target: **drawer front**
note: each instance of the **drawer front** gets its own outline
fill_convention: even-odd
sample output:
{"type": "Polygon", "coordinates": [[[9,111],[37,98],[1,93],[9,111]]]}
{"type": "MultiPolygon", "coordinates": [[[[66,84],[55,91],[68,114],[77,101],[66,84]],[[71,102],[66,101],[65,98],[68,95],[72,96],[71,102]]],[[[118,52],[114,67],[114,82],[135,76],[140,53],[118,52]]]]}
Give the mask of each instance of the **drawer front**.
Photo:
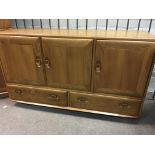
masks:
{"type": "Polygon", "coordinates": [[[138,117],[140,112],[141,106],[142,101],[140,100],[130,99],[118,97],[114,97],[110,96],[102,95],[89,94],[72,92],[70,94],[70,99],[69,103],[71,107],[82,109],[85,109],[95,111],[112,113],[122,115],[124,115],[138,117]]]}
{"type": "Polygon", "coordinates": [[[27,87],[19,86],[12,86],[12,85],[7,87],[8,89],[9,95],[11,99],[21,101],[30,102],[34,102],[44,104],[54,105],[61,106],[67,106],[67,93],[66,91],[56,90],[44,88],[27,87]]]}

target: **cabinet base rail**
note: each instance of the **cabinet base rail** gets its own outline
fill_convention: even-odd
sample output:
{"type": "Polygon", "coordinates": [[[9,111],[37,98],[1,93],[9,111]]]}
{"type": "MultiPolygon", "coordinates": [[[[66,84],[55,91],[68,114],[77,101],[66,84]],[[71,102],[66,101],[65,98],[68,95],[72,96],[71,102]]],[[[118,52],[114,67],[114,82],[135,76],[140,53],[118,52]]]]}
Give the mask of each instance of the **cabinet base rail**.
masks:
{"type": "Polygon", "coordinates": [[[13,101],[17,103],[21,103],[30,105],[34,105],[38,106],[47,107],[66,110],[76,111],[89,113],[98,114],[106,115],[111,116],[123,117],[127,118],[131,118],[135,119],[140,117],[137,115],[138,116],[134,116],[119,114],[107,112],[96,111],[92,110],[82,109],[70,107],[59,106],[53,105],[44,104],[32,102],[21,101],[17,100],[14,100],[10,99],[13,101]]]}
{"type": "Polygon", "coordinates": [[[8,92],[1,92],[0,94],[0,98],[8,97],[8,92]]]}

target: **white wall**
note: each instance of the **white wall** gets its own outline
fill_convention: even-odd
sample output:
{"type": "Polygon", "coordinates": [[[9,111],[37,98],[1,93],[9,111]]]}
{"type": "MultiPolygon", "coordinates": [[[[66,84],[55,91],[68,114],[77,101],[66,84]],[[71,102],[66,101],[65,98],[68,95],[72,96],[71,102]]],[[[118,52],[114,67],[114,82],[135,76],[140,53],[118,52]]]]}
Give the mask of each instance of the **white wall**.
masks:
{"type": "MultiPolygon", "coordinates": [[[[69,19],[67,23],[67,19],[59,19],[59,24],[60,28],[65,29],[67,29],[67,24],[68,24],[69,29],[76,29],[78,24],[78,29],[86,29],[86,19],[78,19],[78,22],[77,19],[69,19]]],[[[56,19],[42,19],[40,22],[40,19],[33,19],[33,22],[34,28],[41,28],[41,22],[43,28],[50,28],[50,24],[51,26],[51,28],[58,28],[58,20],[56,19]]],[[[97,29],[106,29],[106,19],[97,19],[99,20],[93,19],[88,19],[87,22],[87,28],[90,29],[96,29],[97,26],[97,29]]],[[[16,19],[16,21],[15,23],[15,19],[13,20],[12,21],[12,27],[16,28],[16,24],[17,24],[18,28],[24,28],[24,23],[26,27],[27,28],[32,28],[32,20],[30,19],[24,19],[26,20],[20,19],[16,19]]],[[[141,20],[140,29],[138,30],[148,31],[150,23],[150,20],[148,19],[143,19],[141,20]]],[[[130,19],[129,22],[129,30],[137,30],[139,21],[138,19],[130,19]]],[[[119,19],[118,25],[118,29],[126,29],[127,25],[127,19],[119,19]]],[[[117,20],[115,19],[109,19],[108,21],[108,25],[107,29],[114,29],[116,28],[117,20]]],[[[155,34],[155,20],[152,20],[152,24],[150,33],[155,34]]]]}

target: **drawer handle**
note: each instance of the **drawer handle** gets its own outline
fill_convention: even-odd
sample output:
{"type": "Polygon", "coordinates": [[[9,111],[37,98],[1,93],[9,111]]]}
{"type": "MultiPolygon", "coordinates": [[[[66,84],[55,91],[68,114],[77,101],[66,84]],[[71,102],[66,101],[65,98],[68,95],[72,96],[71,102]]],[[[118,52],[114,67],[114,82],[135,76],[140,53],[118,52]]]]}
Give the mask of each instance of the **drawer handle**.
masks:
{"type": "Polygon", "coordinates": [[[88,102],[88,99],[85,97],[79,97],[76,99],[80,102],[88,102]]]}
{"type": "Polygon", "coordinates": [[[49,61],[48,57],[45,57],[44,62],[47,69],[48,67],[48,70],[51,66],[50,62],[49,61]]]}
{"type": "Polygon", "coordinates": [[[126,108],[130,108],[131,107],[129,103],[121,103],[120,102],[119,107],[123,109],[126,108]]]}
{"type": "Polygon", "coordinates": [[[98,59],[98,61],[96,61],[96,68],[95,66],[96,69],[96,73],[100,73],[101,71],[101,63],[98,59]]]}
{"type": "Polygon", "coordinates": [[[50,98],[55,100],[59,100],[59,96],[56,94],[50,94],[49,96],[50,98]]]}
{"type": "Polygon", "coordinates": [[[21,93],[22,95],[22,90],[18,89],[17,90],[16,88],[15,93],[20,95],[21,93]]]}
{"type": "Polygon", "coordinates": [[[35,62],[36,66],[36,67],[40,68],[41,66],[41,60],[39,56],[36,56],[35,62]]]}

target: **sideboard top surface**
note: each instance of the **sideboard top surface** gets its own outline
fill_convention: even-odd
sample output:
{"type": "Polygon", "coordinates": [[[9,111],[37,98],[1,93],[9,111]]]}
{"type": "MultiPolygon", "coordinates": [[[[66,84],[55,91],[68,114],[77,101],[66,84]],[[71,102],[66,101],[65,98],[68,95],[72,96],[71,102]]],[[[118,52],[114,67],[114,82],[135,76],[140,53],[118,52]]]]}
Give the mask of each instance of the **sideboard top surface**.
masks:
{"type": "Polygon", "coordinates": [[[105,39],[109,39],[128,40],[138,40],[151,41],[155,41],[155,35],[153,35],[147,32],[141,31],[133,31],[127,30],[129,31],[123,30],[116,30],[118,31],[112,30],[76,30],[72,30],[60,29],[62,30],[54,29],[9,29],[1,31],[0,30],[0,35],[4,35],[23,36],[35,36],[54,37],[62,37],[69,38],[67,37],[74,38],[88,38],[105,39]]]}

